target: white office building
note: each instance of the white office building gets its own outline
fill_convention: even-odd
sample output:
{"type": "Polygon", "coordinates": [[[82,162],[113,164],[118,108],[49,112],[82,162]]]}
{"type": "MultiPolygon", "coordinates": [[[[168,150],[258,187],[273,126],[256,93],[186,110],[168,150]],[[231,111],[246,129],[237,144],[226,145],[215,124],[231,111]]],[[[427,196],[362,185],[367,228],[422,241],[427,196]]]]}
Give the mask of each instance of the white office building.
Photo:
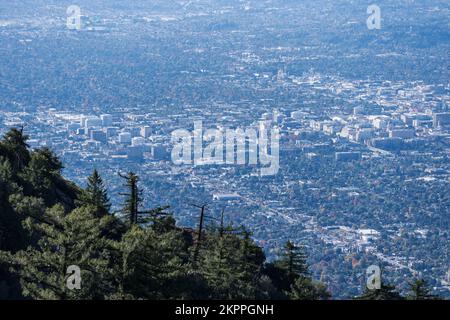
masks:
{"type": "Polygon", "coordinates": [[[149,126],[145,126],[140,129],[140,135],[144,138],[148,138],[151,134],[151,127],[149,126]]]}

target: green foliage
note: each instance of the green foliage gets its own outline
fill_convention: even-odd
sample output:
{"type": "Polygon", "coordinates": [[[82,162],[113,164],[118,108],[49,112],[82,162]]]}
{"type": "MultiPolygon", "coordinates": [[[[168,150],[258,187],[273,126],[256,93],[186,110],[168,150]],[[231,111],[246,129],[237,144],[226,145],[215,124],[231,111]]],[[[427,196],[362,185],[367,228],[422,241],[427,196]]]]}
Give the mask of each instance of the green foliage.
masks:
{"type": "Polygon", "coordinates": [[[331,297],[325,285],[319,282],[314,281],[310,276],[310,273],[308,269],[307,256],[303,247],[297,246],[290,241],[285,244],[283,251],[279,260],[269,264],[266,264],[264,268],[264,273],[271,279],[273,284],[280,293],[280,294],[274,298],[309,300],[327,299],[331,297]]]}
{"type": "Polygon", "coordinates": [[[360,296],[355,298],[358,300],[402,300],[404,299],[396,289],[394,286],[387,284],[382,284],[380,289],[370,289],[366,288],[364,293],[360,296]]]}
{"type": "Polygon", "coordinates": [[[180,298],[185,297],[176,284],[181,281],[187,281],[188,253],[182,234],[176,230],[160,233],[151,228],[144,228],[134,225],[124,235],[121,242],[117,244],[117,248],[120,255],[120,263],[118,263],[115,272],[118,285],[118,293],[116,297],[128,298],[151,299],[155,299],[162,298],[166,299],[175,297],[180,298]]]}
{"type": "Polygon", "coordinates": [[[300,276],[307,277],[309,274],[307,262],[307,256],[305,252],[303,247],[297,246],[290,241],[288,241],[285,245],[283,253],[281,259],[277,262],[278,266],[286,270],[289,278],[292,281],[296,280],[300,276]]]}
{"type": "Polygon", "coordinates": [[[228,233],[212,232],[207,234],[201,252],[198,263],[199,267],[199,272],[203,275],[211,289],[210,298],[231,299],[254,299],[257,294],[257,287],[265,257],[261,249],[255,245],[248,235],[243,237],[228,233]]]}
{"type": "Polygon", "coordinates": [[[32,193],[38,197],[45,199],[47,204],[54,204],[58,196],[57,193],[56,181],[60,176],[60,172],[62,168],[62,165],[58,158],[47,148],[34,150],[31,154],[30,160],[28,164],[20,175],[25,182],[26,187],[25,192],[28,193],[32,193]]]}
{"type": "Polygon", "coordinates": [[[107,215],[111,207],[109,198],[105,187],[102,179],[99,174],[97,170],[95,169],[92,174],[87,180],[87,185],[86,189],[82,191],[76,204],[79,205],[88,205],[92,206],[96,208],[96,216],[101,217],[107,215]]]}
{"type": "Polygon", "coordinates": [[[106,279],[110,274],[110,258],[109,247],[112,245],[109,240],[101,236],[101,227],[104,221],[95,217],[95,209],[91,207],[80,207],[67,215],[61,205],[57,205],[52,208],[46,210],[41,221],[32,221],[26,225],[41,236],[36,247],[29,246],[26,250],[20,250],[8,260],[12,263],[14,272],[19,275],[24,296],[36,299],[95,299],[102,298],[105,293],[111,290],[106,279]],[[67,268],[72,265],[80,266],[83,281],[80,290],[69,290],[67,286],[67,268]]]}
{"type": "Polygon", "coordinates": [[[139,217],[139,208],[142,202],[142,196],[141,198],[142,191],[138,187],[139,178],[134,172],[129,172],[125,175],[119,174],[125,181],[124,186],[128,192],[120,194],[125,197],[124,204],[122,212],[128,223],[131,226],[138,223],[139,217]]]}
{"type": "Polygon", "coordinates": [[[29,146],[26,142],[29,137],[23,133],[23,129],[12,128],[4,135],[3,139],[0,143],[0,156],[6,156],[11,164],[14,172],[20,171],[27,165],[30,160],[30,155],[28,149],[29,146]]]}
{"type": "Polygon", "coordinates": [[[14,182],[13,177],[13,169],[11,163],[5,158],[0,156],[0,199],[1,203],[5,202],[9,194],[13,193],[13,192],[17,191],[17,186],[14,182]]]}
{"type": "Polygon", "coordinates": [[[13,179],[13,170],[11,164],[7,159],[0,157],[0,250],[15,250],[21,247],[23,230],[22,230],[20,217],[15,214],[14,211],[9,202],[10,195],[21,191],[13,179]]]}
{"type": "Polygon", "coordinates": [[[289,298],[296,300],[328,300],[331,296],[327,289],[325,285],[319,282],[317,282],[309,278],[301,277],[296,279],[294,283],[291,287],[291,291],[289,294],[289,298]]]}
{"type": "Polygon", "coordinates": [[[414,281],[409,284],[410,292],[407,296],[407,299],[412,300],[434,300],[440,298],[437,296],[432,294],[430,289],[426,281],[422,279],[415,279],[414,281]]]}

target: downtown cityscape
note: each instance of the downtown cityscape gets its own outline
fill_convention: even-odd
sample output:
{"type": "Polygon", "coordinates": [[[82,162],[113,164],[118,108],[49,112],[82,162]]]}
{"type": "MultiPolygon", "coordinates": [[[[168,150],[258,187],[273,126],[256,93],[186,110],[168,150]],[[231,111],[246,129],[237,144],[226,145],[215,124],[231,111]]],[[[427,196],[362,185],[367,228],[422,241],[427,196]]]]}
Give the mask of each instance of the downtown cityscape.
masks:
{"type": "MultiPolygon", "coordinates": [[[[408,291],[407,279],[424,278],[435,294],[446,299],[450,298],[450,161],[449,2],[437,0],[376,1],[381,13],[381,26],[369,28],[367,8],[372,3],[354,0],[291,1],[287,0],[251,1],[135,1],[131,3],[39,0],[0,2],[0,134],[4,135],[12,128],[23,128],[30,150],[49,147],[61,160],[63,177],[84,188],[94,168],[100,173],[110,196],[112,214],[120,217],[123,203],[123,173],[133,172],[139,175],[145,209],[167,206],[181,228],[197,229],[200,206],[205,205],[205,229],[211,229],[222,218],[228,224],[247,227],[269,261],[276,260],[286,242],[290,241],[305,248],[309,270],[313,278],[324,284],[333,299],[347,299],[361,294],[366,284],[366,269],[372,265],[381,266],[384,279],[403,293],[408,291]],[[203,124],[202,147],[207,147],[206,130],[211,129],[224,135],[227,130],[271,129],[279,132],[279,150],[268,147],[278,167],[268,175],[263,174],[264,164],[251,162],[248,154],[245,163],[174,163],[173,131],[180,130],[195,133],[194,122],[203,124]],[[67,7],[74,5],[81,11],[79,28],[69,28],[67,7]]],[[[248,137],[247,146],[251,152],[252,137],[248,137]]],[[[187,153],[195,155],[194,145],[187,153]]]]}

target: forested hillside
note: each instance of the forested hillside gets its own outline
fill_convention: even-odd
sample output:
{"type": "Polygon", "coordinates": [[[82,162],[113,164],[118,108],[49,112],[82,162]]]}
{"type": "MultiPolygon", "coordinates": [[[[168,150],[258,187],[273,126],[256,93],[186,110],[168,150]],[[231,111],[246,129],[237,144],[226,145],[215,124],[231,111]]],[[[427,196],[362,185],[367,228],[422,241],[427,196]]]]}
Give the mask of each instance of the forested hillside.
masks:
{"type": "MultiPolygon", "coordinates": [[[[276,261],[267,262],[263,250],[251,239],[251,232],[242,226],[225,225],[220,221],[202,228],[194,230],[177,225],[168,207],[148,209],[142,207],[144,196],[139,187],[139,177],[133,173],[119,173],[123,180],[123,193],[114,196],[123,198],[123,208],[118,212],[111,212],[109,197],[99,174],[95,169],[87,181],[87,188],[83,189],[64,179],[61,174],[63,165],[49,148],[30,150],[27,144],[27,137],[21,129],[11,129],[0,142],[0,299],[326,299],[330,298],[325,285],[312,279],[308,271],[307,256],[303,248],[290,242],[286,243],[282,254],[276,261]],[[80,289],[67,286],[70,266],[78,266],[82,272],[80,289]]],[[[379,290],[368,290],[359,298],[366,299],[403,299],[392,286],[386,285],[379,290]]],[[[423,281],[417,280],[411,286],[413,299],[434,298],[423,281]]]]}

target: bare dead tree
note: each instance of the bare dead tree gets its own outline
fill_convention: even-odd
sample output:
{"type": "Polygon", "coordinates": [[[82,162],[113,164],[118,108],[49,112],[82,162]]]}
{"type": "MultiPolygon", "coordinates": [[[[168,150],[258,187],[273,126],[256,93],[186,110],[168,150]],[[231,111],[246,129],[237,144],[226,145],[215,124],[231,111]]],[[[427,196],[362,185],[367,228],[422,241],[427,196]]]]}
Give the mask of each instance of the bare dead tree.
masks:
{"type": "Polygon", "coordinates": [[[200,214],[198,228],[198,233],[196,246],[194,252],[194,263],[198,262],[197,261],[201,243],[202,238],[203,228],[205,217],[205,212],[207,205],[207,204],[200,205],[194,204],[190,204],[193,206],[200,209],[200,214]]]}

